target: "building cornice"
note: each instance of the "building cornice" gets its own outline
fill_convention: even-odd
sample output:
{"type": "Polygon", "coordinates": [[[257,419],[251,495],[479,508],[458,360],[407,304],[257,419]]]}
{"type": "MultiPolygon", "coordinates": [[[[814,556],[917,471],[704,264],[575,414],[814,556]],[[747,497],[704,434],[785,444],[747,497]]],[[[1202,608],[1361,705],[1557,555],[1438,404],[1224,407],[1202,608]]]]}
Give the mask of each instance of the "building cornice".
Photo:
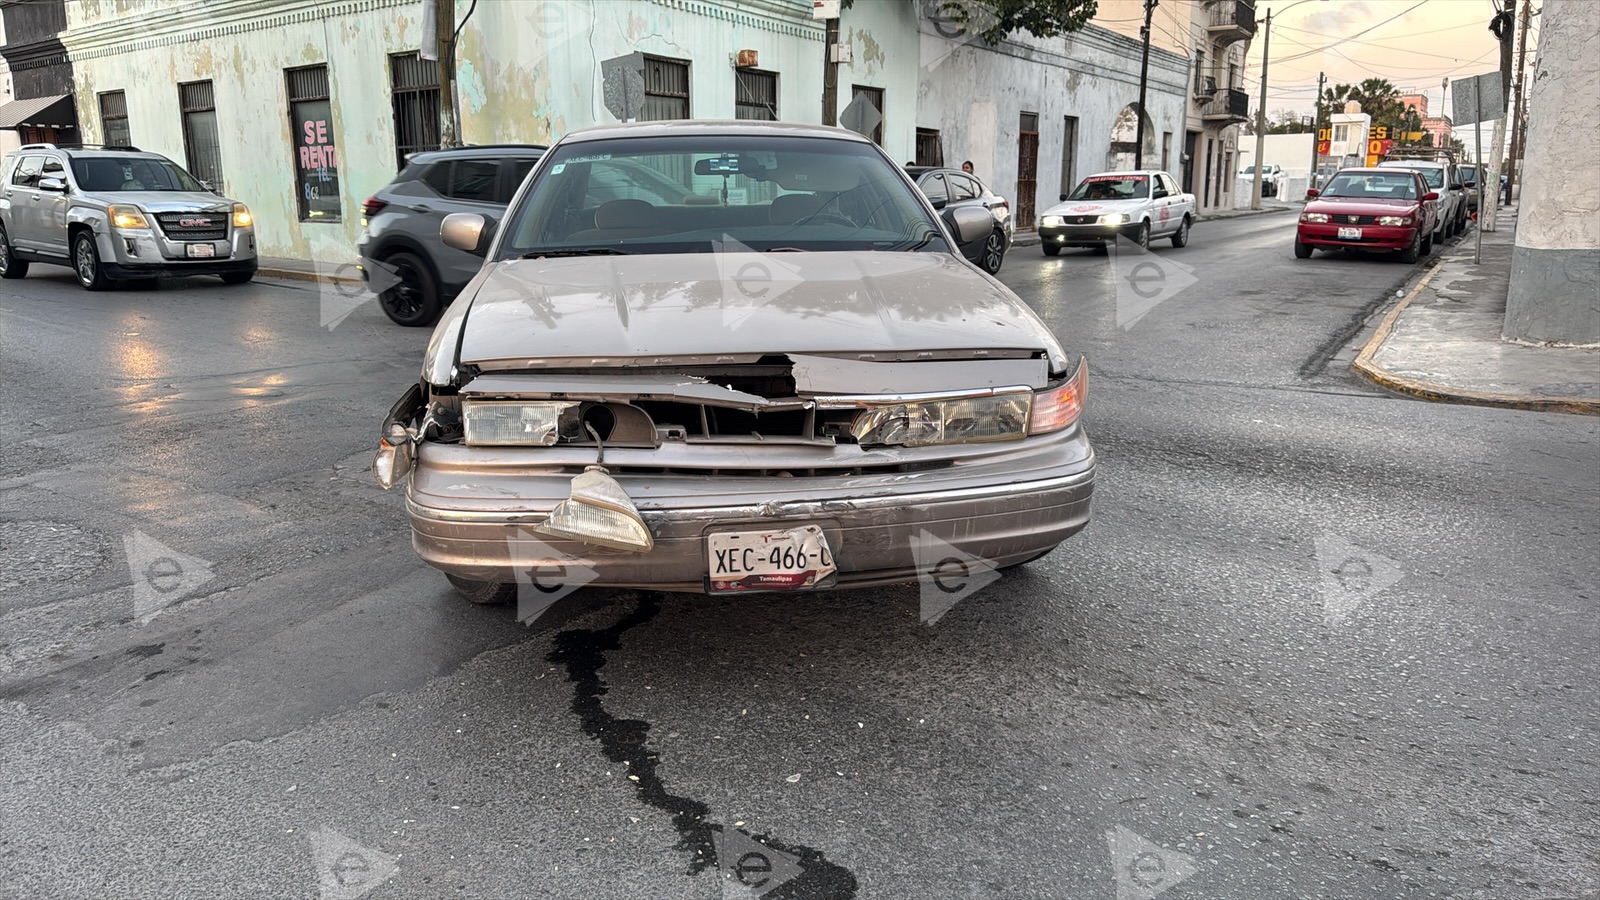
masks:
{"type": "Polygon", "coordinates": [[[73,59],[89,59],[139,51],[363,13],[388,8],[413,6],[412,0],[340,0],[330,3],[325,0],[200,0],[185,5],[161,9],[132,17],[111,20],[80,27],[70,27],[59,36],[73,59]]]}
{"type": "Polygon", "coordinates": [[[648,0],[653,4],[667,9],[687,12],[714,20],[820,42],[825,38],[821,23],[810,18],[810,2],[801,3],[794,0],[738,0],[738,9],[730,3],[709,0],[648,0]]]}

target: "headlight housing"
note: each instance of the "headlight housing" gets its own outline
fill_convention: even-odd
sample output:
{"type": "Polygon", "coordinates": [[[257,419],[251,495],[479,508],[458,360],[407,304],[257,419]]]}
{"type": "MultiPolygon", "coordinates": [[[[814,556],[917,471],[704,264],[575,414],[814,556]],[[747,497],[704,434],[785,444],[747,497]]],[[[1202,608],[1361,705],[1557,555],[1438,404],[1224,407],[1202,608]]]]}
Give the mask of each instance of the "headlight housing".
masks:
{"type": "Polygon", "coordinates": [[[1301,222],[1320,224],[1325,224],[1329,222],[1329,215],[1321,213],[1304,213],[1301,217],[1301,222]]]}
{"type": "Polygon", "coordinates": [[[1086,358],[1080,358],[1078,365],[1071,377],[1063,385],[1035,394],[1029,430],[1029,434],[1042,434],[1063,430],[1075,423],[1083,411],[1086,401],[1088,370],[1086,358]]]}
{"type": "Polygon", "coordinates": [[[1051,215],[1041,217],[1040,222],[1040,227],[1060,227],[1063,223],[1063,217],[1051,215]]]}
{"type": "Polygon", "coordinates": [[[850,431],[860,445],[920,446],[1017,440],[1026,437],[1034,395],[1025,388],[1002,388],[988,394],[949,398],[918,399],[872,407],[857,416],[850,431]]]}
{"type": "Polygon", "coordinates": [[[119,229],[146,229],[150,227],[142,211],[136,207],[124,205],[110,205],[108,209],[108,216],[113,227],[119,229]]]}
{"type": "Polygon", "coordinates": [[[1119,225],[1128,222],[1128,215],[1121,213],[1110,213],[1100,216],[1100,223],[1106,225],[1119,225]]]}
{"type": "Polygon", "coordinates": [[[1377,224],[1381,226],[1408,226],[1412,224],[1412,218],[1409,216],[1381,216],[1377,218],[1377,224]]]}
{"type": "Polygon", "coordinates": [[[559,401],[462,401],[462,412],[465,444],[472,446],[550,446],[555,444],[563,431],[576,432],[579,403],[559,401]]]}
{"type": "Polygon", "coordinates": [[[253,217],[245,204],[241,203],[234,203],[232,209],[232,223],[234,227],[248,227],[253,225],[253,217]]]}

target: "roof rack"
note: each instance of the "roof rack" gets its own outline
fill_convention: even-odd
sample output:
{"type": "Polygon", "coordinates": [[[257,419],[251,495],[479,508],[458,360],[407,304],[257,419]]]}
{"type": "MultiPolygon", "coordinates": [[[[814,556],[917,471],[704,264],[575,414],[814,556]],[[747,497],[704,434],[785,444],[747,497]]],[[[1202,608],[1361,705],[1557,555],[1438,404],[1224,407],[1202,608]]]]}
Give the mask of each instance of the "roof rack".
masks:
{"type": "Polygon", "coordinates": [[[1453,163],[1457,162],[1453,150],[1443,147],[1409,146],[1393,148],[1385,155],[1385,159],[1401,160],[1405,159],[1420,160],[1443,160],[1453,163]]]}
{"type": "Polygon", "coordinates": [[[21,146],[18,150],[52,150],[56,149],[65,150],[79,149],[84,150],[101,150],[127,152],[145,152],[134,146],[128,145],[107,145],[87,143],[32,143],[21,146]]]}

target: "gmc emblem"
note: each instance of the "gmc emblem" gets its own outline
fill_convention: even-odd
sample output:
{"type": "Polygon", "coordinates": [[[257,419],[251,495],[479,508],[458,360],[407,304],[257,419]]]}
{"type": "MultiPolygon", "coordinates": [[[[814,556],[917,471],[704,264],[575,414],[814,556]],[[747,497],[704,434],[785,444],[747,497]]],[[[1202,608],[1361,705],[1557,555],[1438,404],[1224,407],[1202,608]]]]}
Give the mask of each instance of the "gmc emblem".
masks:
{"type": "Polygon", "coordinates": [[[210,220],[206,218],[184,218],[179,220],[178,224],[183,227],[205,227],[211,224],[210,220]]]}

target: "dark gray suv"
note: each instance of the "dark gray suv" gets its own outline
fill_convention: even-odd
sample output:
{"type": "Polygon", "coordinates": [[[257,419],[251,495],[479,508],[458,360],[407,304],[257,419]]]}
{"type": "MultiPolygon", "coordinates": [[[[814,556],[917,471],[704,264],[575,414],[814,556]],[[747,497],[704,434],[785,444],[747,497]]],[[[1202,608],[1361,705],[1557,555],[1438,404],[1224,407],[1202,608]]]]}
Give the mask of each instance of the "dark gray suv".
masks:
{"type": "Polygon", "coordinates": [[[392,321],[407,326],[430,325],[482,266],[482,258],[445,246],[440,239],[440,226],[445,216],[456,212],[475,213],[496,221],[502,216],[510,200],[546,148],[538,145],[493,145],[456,148],[412,154],[397,178],[363,203],[363,230],[359,245],[363,274],[370,283],[391,285],[378,294],[380,304],[392,321]],[[374,280],[371,269],[382,266],[386,274],[374,280]]]}

